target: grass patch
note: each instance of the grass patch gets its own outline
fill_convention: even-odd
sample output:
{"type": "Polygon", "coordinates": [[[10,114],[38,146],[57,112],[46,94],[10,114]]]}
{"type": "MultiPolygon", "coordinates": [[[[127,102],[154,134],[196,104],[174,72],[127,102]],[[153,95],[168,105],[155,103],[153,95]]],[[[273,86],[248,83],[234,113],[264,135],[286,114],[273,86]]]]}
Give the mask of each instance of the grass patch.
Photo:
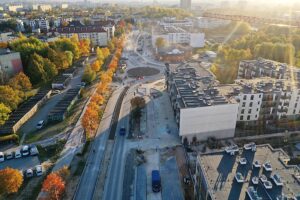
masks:
{"type": "Polygon", "coordinates": [[[39,159],[43,162],[49,159],[53,160],[54,161],[58,159],[59,155],[59,154],[63,149],[64,146],[66,142],[65,140],[61,140],[56,144],[49,146],[45,147],[37,146],[37,147],[39,151],[39,159]]]}

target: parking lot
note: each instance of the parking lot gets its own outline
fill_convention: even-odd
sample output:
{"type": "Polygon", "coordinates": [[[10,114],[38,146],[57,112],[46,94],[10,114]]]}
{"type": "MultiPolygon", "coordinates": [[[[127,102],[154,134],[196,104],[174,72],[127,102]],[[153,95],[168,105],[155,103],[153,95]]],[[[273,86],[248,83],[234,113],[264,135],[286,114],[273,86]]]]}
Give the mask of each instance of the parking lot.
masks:
{"type": "Polygon", "coordinates": [[[16,159],[14,158],[10,160],[6,160],[0,163],[0,169],[6,169],[4,168],[9,167],[21,170],[25,170],[30,168],[34,168],[35,166],[40,164],[40,162],[38,156],[26,156],[28,157],[23,157],[16,159]]]}

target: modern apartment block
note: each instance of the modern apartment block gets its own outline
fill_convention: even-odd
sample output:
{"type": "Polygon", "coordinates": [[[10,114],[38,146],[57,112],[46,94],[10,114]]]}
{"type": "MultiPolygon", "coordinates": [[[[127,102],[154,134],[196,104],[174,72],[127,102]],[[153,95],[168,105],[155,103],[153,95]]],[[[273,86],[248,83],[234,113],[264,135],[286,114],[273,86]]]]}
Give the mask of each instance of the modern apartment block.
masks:
{"type": "Polygon", "coordinates": [[[286,73],[288,69],[288,68],[287,64],[283,63],[279,63],[271,60],[261,59],[263,58],[259,58],[256,60],[245,60],[240,62],[238,72],[238,79],[242,78],[249,79],[264,77],[269,77],[278,79],[282,79],[286,78],[286,73]]]}
{"type": "Polygon", "coordinates": [[[205,43],[205,34],[200,32],[195,32],[189,29],[187,29],[177,26],[170,26],[172,25],[165,26],[159,25],[154,28],[152,32],[152,44],[154,47],[157,39],[158,38],[163,38],[169,45],[178,44],[184,45],[188,45],[194,48],[197,48],[204,47],[205,43]]]}
{"type": "Polygon", "coordinates": [[[234,137],[236,123],[236,119],[238,108],[238,104],[235,99],[230,97],[228,99],[225,95],[221,95],[221,91],[216,87],[215,87],[217,83],[214,77],[210,72],[203,68],[196,62],[194,63],[190,62],[188,63],[182,63],[178,65],[167,65],[166,76],[166,81],[167,89],[174,112],[175,117],[179,127],[179,134],[184,143],[189,143],[200,140],[205,140],[209,137],[215,137],[219,139],[234,137]]]}
{"type": "Polygon", "coordinates": [[[195,185],[194,187],[196,198],[194,199],[201,200],[228,199],[233,200],[242,200],[247,199],[254,200],[289,199],[293,200],[300,199],[300,168],[295,165],[288,165],[290,158],[282,149],[273,149],[269,144],[261,145],[256,145],[253,143],[244,145],[244,148],[240,148],[236,145],[226,148],[225,151],[218,151],[207,153],[199,154],[196,163],[196,172],[194,177],[195,185]]]}
{"type": "Polygon", "coordinates": [[[239,64],[238,78],[235,82],[236,84],[232,86],[238,94],[237,99],[240,103],[239,108],[238,121],[245,121],[249,124],[253,124],[254,125],[261,121],[266,124],[273,123],[277,120],[286,119],[294,119],[300,116],[300,85],[298,81],[299,71],[300,70],[289,67],[285,64],[263,59],[257,59],[259,60],[247,61],[241,61],[240,66],[239,64]]]}
{"type": "Polygon", "coordinates": [[[78,35],[79,39],[90,39],[92,45],[97,46],[107,46],[108,41],[110,40],[109,31],[106,31],[102,26],[92,25],[87,25],[87,26],[75,21],[76,22],[70,22],[69,26],[64,27],[60,27],[56,29],[56,31],[60,36],[69,38],[76,34],[78,35]]]}

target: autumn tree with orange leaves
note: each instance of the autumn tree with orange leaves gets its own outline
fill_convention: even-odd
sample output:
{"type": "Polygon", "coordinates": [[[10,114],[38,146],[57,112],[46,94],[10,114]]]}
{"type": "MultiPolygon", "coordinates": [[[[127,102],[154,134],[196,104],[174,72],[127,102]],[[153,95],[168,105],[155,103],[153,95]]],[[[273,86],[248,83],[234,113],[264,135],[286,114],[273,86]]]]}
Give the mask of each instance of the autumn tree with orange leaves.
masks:
{"type": "Polygon", "coordinates": [[[20,171],[16,169],[8,168],[4,168],[6,169],[0,170],[0,195],[4,195],[18,192],[18,191],[21,186],[23,182],[23,177],[20,171]]]}
{"type": "Polygon", "coordinates": [[[65,190],[65,183],[61,177],[56,173],[50,173],[44,181],[42,187],[42,191],[46,192],[47,194],[47,200],[57,200],[61,199],[62,196],[65,190]]]}

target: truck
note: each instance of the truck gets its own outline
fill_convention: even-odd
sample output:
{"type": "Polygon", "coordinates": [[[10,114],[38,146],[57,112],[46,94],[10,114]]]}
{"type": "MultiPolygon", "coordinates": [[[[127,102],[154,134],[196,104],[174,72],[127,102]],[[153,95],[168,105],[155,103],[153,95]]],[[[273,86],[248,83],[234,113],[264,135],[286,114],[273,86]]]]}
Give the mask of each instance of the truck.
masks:
{"type": "Polygon", "coordinates": [[[161,191],[161,179],[159,170],[152,170],[152,191],[156,193],[161,191]]]}
{"type": "Polygon", "coordinates": [[[122,136],[126,135],[126,128],[125,127],[121,127],[119,131],[119,134],[122,136]]]}

